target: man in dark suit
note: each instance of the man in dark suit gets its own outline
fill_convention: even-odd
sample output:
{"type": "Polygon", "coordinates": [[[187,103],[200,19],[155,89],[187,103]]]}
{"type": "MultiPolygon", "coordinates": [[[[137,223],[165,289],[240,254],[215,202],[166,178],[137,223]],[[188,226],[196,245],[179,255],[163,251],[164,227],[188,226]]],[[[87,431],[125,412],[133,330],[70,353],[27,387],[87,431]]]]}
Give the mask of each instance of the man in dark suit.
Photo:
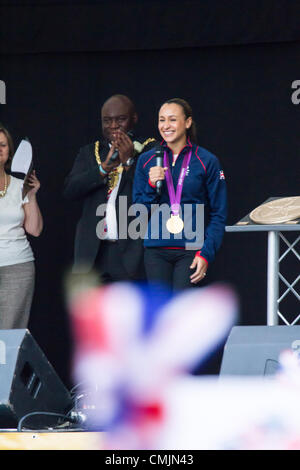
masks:
{"type": "Polygon", "coordinates": [[[66,199],[83,201],[82,215],[77,226],[75,240],[73,273],[88,272],[93,269],[100,271],[103,283],[126,280],[136,280],[144,278],[143,260],[143,240],[119,237],[119,233],[124,233],[131,221],[131,217],[125,217],[127,227],[119,227],[119,209],[121,196],[126,196],[127,208],[132,204],[132,189],[136,162],[140,153],[149,150],[154,143],[154,138],[144,139],[136,137],[133,130],[138,119],[134,104],[129,98],[123,95],[113,95],[103,105],[101,111],[102,133],[103,138],[99,141],[86,145],[80,149],[71,171],[65,180],[64,195],[66,199]],[[105,206],[105,212],[98,211],[105,206]]]}

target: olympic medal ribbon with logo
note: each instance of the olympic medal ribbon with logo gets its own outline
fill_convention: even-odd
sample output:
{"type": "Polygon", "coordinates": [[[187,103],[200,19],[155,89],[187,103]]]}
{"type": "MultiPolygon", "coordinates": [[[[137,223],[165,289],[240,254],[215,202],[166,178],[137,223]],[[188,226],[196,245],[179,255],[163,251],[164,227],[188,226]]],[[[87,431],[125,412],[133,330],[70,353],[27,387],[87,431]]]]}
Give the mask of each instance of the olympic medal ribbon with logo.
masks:
{"type": "Polygon", "coordinates": [[[171,208],[171,216],[166,223],[167,230],[172,234],[176,234],[182,232],[184,225],[184,223],[179,214],[183,185],[187,170],[191,157],[192,151],[189,151],[184,157],[177,185],[176,192],[175,191],[170,167],[168,157],[166,152],[164,152],[164,165],[167,169],[165,174],[167,187],[170,200],[171,208]]]}

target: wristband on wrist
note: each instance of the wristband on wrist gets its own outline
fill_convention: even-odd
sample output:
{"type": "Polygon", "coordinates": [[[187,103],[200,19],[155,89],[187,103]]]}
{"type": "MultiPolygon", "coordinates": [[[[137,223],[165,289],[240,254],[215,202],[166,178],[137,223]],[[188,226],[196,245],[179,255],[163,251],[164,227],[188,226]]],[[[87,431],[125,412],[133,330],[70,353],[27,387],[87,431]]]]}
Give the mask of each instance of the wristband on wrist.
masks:
{"type": "Polygon", "coordinates": [[[109,173],[107,172],[103,169],[101,164],[100,163],[99,168],[100,172],[104,175],[107,175],[109,173]]]}

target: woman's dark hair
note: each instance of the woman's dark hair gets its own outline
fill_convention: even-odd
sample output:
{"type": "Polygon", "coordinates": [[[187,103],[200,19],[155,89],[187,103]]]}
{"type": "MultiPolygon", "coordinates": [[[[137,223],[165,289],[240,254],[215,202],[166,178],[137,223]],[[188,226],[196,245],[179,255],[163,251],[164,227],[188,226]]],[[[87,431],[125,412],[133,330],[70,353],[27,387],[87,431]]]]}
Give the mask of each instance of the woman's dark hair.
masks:
{"type": "Polygon", "coordinates": [[[6,137],[8,142],[9,152],[8,159],[4,167],[5,172],[9,172],[11,167],[11,165],[14,153],[14,146],[12,138],[8,130],[0,123],[0,133],[3,133],[6,137]]]}
{"type": "MultiPolygon", "coordinates": [[[[164,102],[163,104],[171,104],[173,103],[179,105],[183,110],[186,119],[190,117],[193,119],[193,113],[191,107],[189,103],[183,99],[179,98],[173,98],[164,102]]],[[[194,119],[191,126],[188,130],[187,128],[187,136],[191,141],[191,142],[195,143],[197,142],[197,138],[196,125],[194,121],[194,119]]]]}

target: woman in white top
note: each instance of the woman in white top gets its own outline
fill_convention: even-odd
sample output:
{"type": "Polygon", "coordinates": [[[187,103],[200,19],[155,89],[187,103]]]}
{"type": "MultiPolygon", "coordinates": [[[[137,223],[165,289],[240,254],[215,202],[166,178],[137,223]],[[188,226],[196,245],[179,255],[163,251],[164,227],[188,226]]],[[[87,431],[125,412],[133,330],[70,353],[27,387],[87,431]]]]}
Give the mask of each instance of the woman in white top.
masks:
{"type": "Polygon", "coordinates": [[[0,125],[0,329],[27,328],[34,289],[35,272],[33,252],[25,233],[38,237],[43,229],[43,219],[36,198],[36,194],[40,187],[40,183],[34,172],[28,177],[28,185],[29,191],[23,200],[22,195],[23,181],[10,175],[10,168],[14,152],[12,139],[7,129],[0,125]]]}

